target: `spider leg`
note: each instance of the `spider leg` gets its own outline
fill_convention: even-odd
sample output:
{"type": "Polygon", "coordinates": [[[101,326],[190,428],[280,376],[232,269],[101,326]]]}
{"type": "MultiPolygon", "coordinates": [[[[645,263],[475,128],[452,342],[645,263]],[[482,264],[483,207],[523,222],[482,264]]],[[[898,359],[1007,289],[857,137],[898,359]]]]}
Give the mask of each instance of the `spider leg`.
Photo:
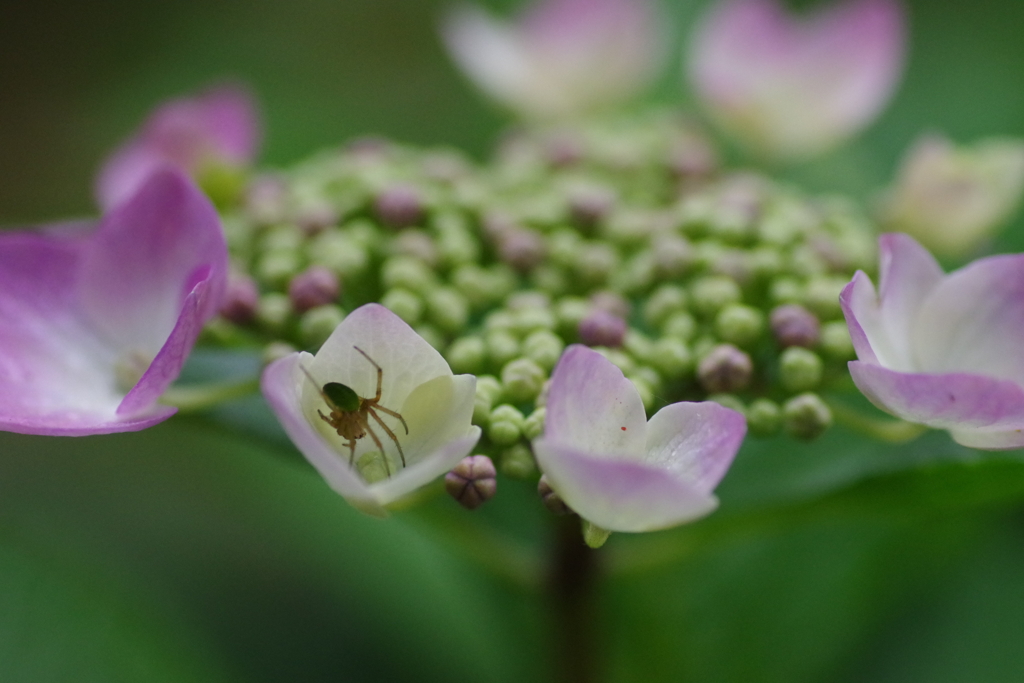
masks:
{"type": "Polygon", "coordinates": [[[322,420],[326,422],[332,426],[333,427],[334,425],[331,419],[322,413],[322,411],[318,409],[318,413],[322,420]]]}
{"type": "Polygon", "coordinates": [[[402,415],[395,411],[393,411],[378,404],[373,406],[374,410],[379,410],[387,414],[399,419],[403,425],[406,434],[408,435],[409,431],[406,422],[402,416],[402,415]]]}
{"type": "Polygon", "coordinates": [[[393,441],[397,447],[401,458],[402,466],[407,467],[403,450],[395,434],[382,420],[376,413],[373,407],[369,406],[365,407],[366,412],[373,417],[376,421],[385,431],[393,441]]]}
{"type": "MultiPolygon", "coordinates": [[[[390,468],[384,448],[380,440],[367,422],[364,426],[367,432],[371,437],[379,450],[384,464],[386,474],[387,478],[391,476],[390,468]]],[[[387,427],[381,423],[384,427],[387,431],[387,427]]],[[[404,464],[404,455],[403,457],[403,466],[404,464]]]]}
{"type": "Polygon", "coordinates": [[[348,439],[348,446],[350,450],[350,461],[349,463],[350,467],[354,467],[354,455],[356,447],[356,439],[348,439]]]}
{"type": "Polygon", "coordinates": [[[363,350],[358,347],[352,346],[361,354],[376,368],[377,374],[377,381],[375,398],[370,400],[375,402],[380,400],[382,393],[382,378],[383,372],[381,367],[366,354],[363,350]]]}

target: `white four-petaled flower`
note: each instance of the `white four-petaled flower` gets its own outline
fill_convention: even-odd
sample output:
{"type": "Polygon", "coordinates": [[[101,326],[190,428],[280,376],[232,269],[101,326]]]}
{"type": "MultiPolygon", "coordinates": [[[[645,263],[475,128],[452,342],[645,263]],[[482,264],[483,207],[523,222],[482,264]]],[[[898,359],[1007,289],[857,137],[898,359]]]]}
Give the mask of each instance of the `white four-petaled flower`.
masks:
{"type": "Polygon", "coordinates": [[[553,372],[547,403],[544,435],[532,442],[537,461],[552,487],[570,507],[584,519],[608,531],[640,532],[670,527],[705,516],[718,506],[713,490],[725,474],[745,436],[746,424],[743,415],[713,402],[694,403],[682,402],[663,407],[648,422],[638,391],[617,367],[597,352],[578,344],[568,348],[553,372]]]}
{"type": "Polygon", "coordinates": [[[475,398],[476,378],[470,375],[454,375],[443,357],[394,313],[377,304],[369,304],[352,311],[336,329],[315,356],[304,352],[291,354],[267,366],[262,379],[262,392],[293,442],[333,488],[359,510],[378,516],[387,515],[384,507],[451,470],[473,448],[480,436],[480,428],[471,424],[475,398]],[[378,449],[370,435],[358,439],[352,466],[347,440],[317,414],[330,412],[319,390],[329,382],[345,385],[362,398],[374,398],[377,384],[377,372],[360,350],[382,368],[381,405],[402,415],[408,427],[408,435],[398,420],[384,413],[379,414],[400,441],[407,465],[403,467],[395,444],[372,418],[370,424],[381,441],[390,472],[389,477],[371,477],[369,482],[357,466],[378,449]]]}

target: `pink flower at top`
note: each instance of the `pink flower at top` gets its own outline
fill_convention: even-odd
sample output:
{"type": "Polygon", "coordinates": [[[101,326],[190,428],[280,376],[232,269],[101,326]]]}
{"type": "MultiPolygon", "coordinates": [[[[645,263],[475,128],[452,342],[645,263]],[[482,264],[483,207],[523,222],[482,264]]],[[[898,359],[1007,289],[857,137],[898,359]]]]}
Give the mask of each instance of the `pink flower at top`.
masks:
{"type": "Polygon", "coordinates": [[[778,0],[718,0],[696,30],[688,60],[689,78],[714,121],[725,131],[756,152],[776,159],[795,159],[811,157],[832,148],[873,121],[891,97],[901,75],[904,56],[903,12],[897,0],[843,0],[801,17],[791,16],[778,0]]]}
{"type": "Polygon", "coordinates": [[[551,118],[580,114],[627,99],[649,84],[663,62],[663,36],[658,24],[657,6],[653,0],[537,0],[514,23],[497,20],[476,6],[464,5],[450,14],[443,26],[443,38],[453,58],[474,83],[495,100],[528,117],[551,118]]]}
{"type": "Polygon", "coordinates": [[[694,403],[682,402],[665,406],[648,421],[638,391],[617,367],[597,352],[578,344],[568,347],[553,372],[546,407],[544,435],[532,442],[536,458],[552,489],[584,519],[608,531],[639,532],[670,527],[705,516],[718,506],[713,490],[726,473],[745,436],[746,424],[743,415],[713,402],[694,403]]]}
{"type": "Polygon", "coordinates": [[[105,215],[94,232],[15,232],[0,235],[0,429],[26,434],[79,435],[141,430],[168,418],[176,409],[156,403],[163,392],[178,375],[204,323],[216,313],[225,288],[227,252],[218,215],[207,199],[188,179],[172,168],[154,171],[134,195],[105,215]]]}
{"type": "Polygon", "coordinates": [[[109,209],[130,197],[152,172],[167,165],[175,166],[194,178],[215,167],[243,167],[253,160],[260,144],[261,132],[258,110],[251,95],[241,87],[228,85],[210,88],[197,96],[170,100],[153,111],[140,129],[108,158],[101,169],[96,184],[96,196],[102,208],[109,209]]]}
{"type": "Polygon", "coordinates": [[[861,271],[842,292],[841,301],[858,358],[848,365],[856,385],[876,406],[900,418],[951,432],[953,439],[966,446],[985,449],[1024,448],[1024,255],[1002,255],[981,259],[947,275],[930,254],[913,239],[900,233],[881,236],[880,289],[861,271]]]}

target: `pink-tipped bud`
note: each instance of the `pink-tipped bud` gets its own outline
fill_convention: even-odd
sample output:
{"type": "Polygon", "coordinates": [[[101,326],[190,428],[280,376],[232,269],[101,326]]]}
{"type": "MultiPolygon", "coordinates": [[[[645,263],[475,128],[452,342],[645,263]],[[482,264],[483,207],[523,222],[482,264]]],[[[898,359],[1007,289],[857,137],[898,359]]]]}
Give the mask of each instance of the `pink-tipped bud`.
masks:
{"type": "Polygon", "coordinates": [[[697,374],[701,384],[709,393],[727,393],[737,391],[746,387],[752,378],[753,366],[750,356],[731,344],[721,344],[713,348],[699,363],[697,374]]]}
{"type": "Polygon", "coordinates": [[[396,184],[386,188],[378,194],[375,200],[374,207],[377,216],[384,224],[395,229],[399,229],[419,224],[423,220],[425,208],[422,196],[418,189],[410,185],[396,184]]]}
{"type": "Polygon", "coordinates": [[[542,475],[538,483],[538,493],[545,507],[552,513],[559,516],[571,514],[572,510],[567,506],[563,500],[551,487],[546,475],[542,475]]]}
{"type": "Polygon", "coordinates": [[[220,312],[223,317],[232,322],[241,325],[253,321],[259,301],[259,292],[257,284],[251,277],[238,273],[232,273],[229,277],[220,312]]]}
{"type": "Polygon", "coordinates": [[[784,348],[796,346],[811,348],[817,345],[820,337],[820,323],[816,316],[802,306],[795,304],[786,304],[774,308],[770,315],[770,323],[773,334],[779,345],[784,348]]]}
{"type": "Polygon", "coordinates": [[[472,511],[496,495],[496,469],[491,459],[483,455],[476,455],[463,458],[445,477],[445,489],[460,505],[472,511]]]}
{"type": "Polygon", "coordinates": [[[295,276],[289,283],[289,297],[295,309],[300,313],[322,305],[334,302],[338,297],[340,290],[340,283],[336,274],[325,266],[313,265],[303,272],[295,276]]]}
{"type": "Polygon", "coordinates": [[[595,308],[580,322],[578,330],[581,341],[588,346],[595,346],[618,347],[622,345],[627,331],[627,322],[622,318],[607,311],[595,308]]]}
{"type": "Polygon", "coordinates": [[[545,243],[540,234],[533,230],[522,228],[514,228],[505,232],[500,239],[499,248],[500,259],[522,273],[530,270],[542,261],[546,253],[545,243]]]}

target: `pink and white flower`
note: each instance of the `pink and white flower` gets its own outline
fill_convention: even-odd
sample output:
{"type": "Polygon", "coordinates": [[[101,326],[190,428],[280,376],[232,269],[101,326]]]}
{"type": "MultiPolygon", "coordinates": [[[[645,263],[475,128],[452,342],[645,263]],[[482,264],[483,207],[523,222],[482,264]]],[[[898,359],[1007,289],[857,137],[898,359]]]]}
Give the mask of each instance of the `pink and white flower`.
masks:
{"type": "Polygon", "coordinates": [[[639,393],[619,369],[599,353],[578,344],[568,347],[553,372],[546,407],[545,434],[532,442],[537,461],[555,492],[585,520],[607,531],[640,532],[665,528],[691,521],[711,513],[719,504],[712,492],[726,473],[745,436],[746,424],[743,415],[713,402],[694,403],[682,402],[663,407],[648,422],[639,393]]]}
{"type": "Polygon", "coordinates": [[[100,205],[105,209],[111,208],[132,195],[151,173],[160,168],[170,165],[195,178],[216,167],[241,168],[254,160],[260,144],[261,128],[257,106],[248,92],[239,86],[227,85],[210,88],[197,96],[169,100],[153,111],[138,131],[107,158],[99,173],[95,190],[100,205]]]}
{"type": "Polygon", "coordinates": [[[335,491],[358,509],[375,516],[387,516],[386,506],[450,471],[476,445],[482,431],[471,423],[475,400],[476,377],[469,375],[454,375],[442,356],[394,313],[377,304],[367,304],[349,314],[314,356],[304,352],[291,354],[267,366],[262,378],[262,392],[292,441],[335,491]],[[375,397],[377,373],[360,349],[383,369],[381,405],[401,414],[409,428],[407,434],[395,417],[379,413],[401,442],[407,466],[403,467],[397,448],[377,423],[371,422],[385,452],[381,455],[369,435],[359,439],[353,458],[347,440],[321,418],[317,411],[330,412],[319,390],[329,382],[344,384],[362,398],[375,397]],[[387,461],[391,476],[369,477],[359,468],[366,455],[372,464],[387,461]]]}
{"type": "Polygon", "coordinates": [[[20,232],[0,234],[0,429],[27,434],[56,435],[87,435],[143,429],[170,417],[176,410],[156,402],[179,373],[204,323],[216,313],[225,288],[227,252],[218,214],[203,194],[186,178],[171,168],[154,171],[133,196],[103,217],[95,231],[20,232]]]}
{"type": "Polygon", "coordinates": [[[858,358],[848,365],[856,385],[877,407],[905,420],[949,431],[956,442],[978,449],[1024,448],[1024,255],[1001,255],[981,259],[947,275],[929,253],[908,235],[888,234],[880,237],[880,287],[877,291],[868,276],[859,271],[842,293],[841,301],[858,358]]]}
{"type": "Polygon", "coordinates": [[[453,58],[476,85],[493,99],[527,117],[552,118],[580,114],[627,99],[652,81],[663,61],[664,41],[658,23],[658,13],[654,0],[538,0],[513,22],[500,21],[474,5],[464,5],[450,14],[443,25],[443,38],[453,58]]]}
{"type": "Polygon", "coordinates": [[[910,234],[931,250],[942,255],[957,256],[967,254],[1009,218],[1019,204],[1024,188],[1024,141],[1008,138],[985,140],[970,146],[957,147],[944,137],[934,134],[923,137],[912,146],[902,162],[895,184],[886,194],[880,207],[880,220],[887,229],[910,234]]]}
{"type": "Polygon", "coordinates": [[[688,59],[689,77],[711,117],[722,129],[759,154],[778,159],[797,159],[811,157],[832,148],[873,121],[891,97],[901,75],[904,53],[903,15],[897,0],[844,0],[801,17],[791,16],[778,0],[718,0],[697,28],[688,59]]]}

